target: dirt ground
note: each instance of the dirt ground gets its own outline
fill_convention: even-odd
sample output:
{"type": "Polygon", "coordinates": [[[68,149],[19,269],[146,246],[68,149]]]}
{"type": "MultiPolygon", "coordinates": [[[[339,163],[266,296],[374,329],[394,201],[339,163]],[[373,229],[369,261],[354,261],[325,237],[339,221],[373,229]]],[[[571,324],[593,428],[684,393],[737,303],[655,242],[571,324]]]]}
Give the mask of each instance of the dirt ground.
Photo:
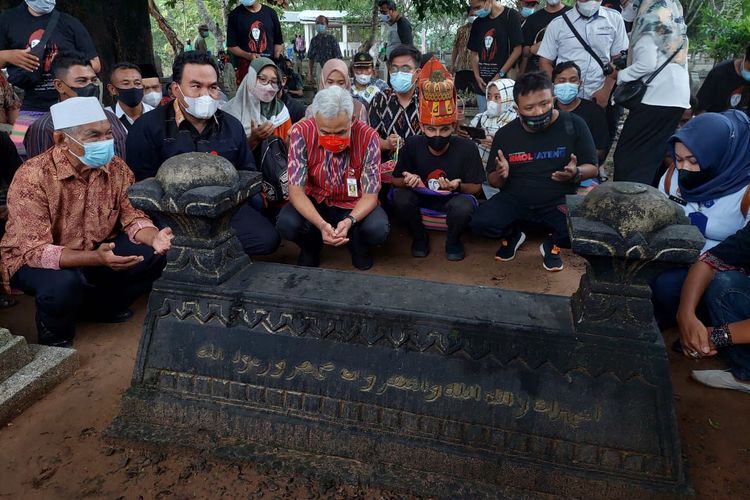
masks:
{"type": "MultiPolygon", "coordinates": [[[[122,393],[129,385],[145,309],[144,298],[134,305],[135,318],[121,325],[80,324],[75,344],[82,364],[77,372],[0,431],[0,498],[18,499],[83,498],[145,498],[399,498],[400,494],[350,485],[322,483],[310,478],[283,474],[249,464],[217,463],[198,455],[129,449],[110,446],[100,436],[117,413],[122,393]]],[[[746,423],[750,412],[750,395],[706,388],[688,379],[690,369],[721,367],[720,360],[690,361],[669,351],[681,440],[689,474],[698,498],[747,498],[750,490],[750,431],[746,423]]],[[[422,260],[409,257],[408,237],[396,226],[388,244],[377,253],[373,273],[506,288],[568,296],[577,288],[584,261],[564,251],[565,270],[552,274],[542,269],[538,235],[527,241],[514,262],[498,263],[492,259],[497,244],[467,237],[467,258],[461,263],[449,263],[444,259],[442,234],[433,237],[431,256],[422,260]]],[[[33,300],[20,296],[20,305],[0,312],[0,324],[34,342],[33,300]]],[[[351,269],[346,249],[327,249],[323,256],[323,267],[351,269]]],[[[292,264],[296,258],[296,246],[287,242],[271,259],[292,264]]],[[[677,337],[675,331],[666,332],[667,346],[677,337]]]]}

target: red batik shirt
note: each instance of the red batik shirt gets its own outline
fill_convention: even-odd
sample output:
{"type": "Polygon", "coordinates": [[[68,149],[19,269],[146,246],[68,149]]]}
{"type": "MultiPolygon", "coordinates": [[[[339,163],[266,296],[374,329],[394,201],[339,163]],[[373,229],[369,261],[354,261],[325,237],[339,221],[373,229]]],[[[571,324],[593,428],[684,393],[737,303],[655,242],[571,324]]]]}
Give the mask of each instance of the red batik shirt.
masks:
{"type": "Polygon", "coordinates": [[[354,120],[352,125],[350,146],[342,152],[335,154],[322,147],[319,143],[318,126],[312,117],[296,123],[291,130],[288,169],[289,185],[305,187],[305,193],[319,203],[347,209],[353,208],[363,194],[375,194],[379,192],[381,183],[379,170],[380,156],[379,137],[375,130],[358,120],[354,120]],[[352,178],[357,179],[357,197],[349,197],[347,179],[352,178]]]}

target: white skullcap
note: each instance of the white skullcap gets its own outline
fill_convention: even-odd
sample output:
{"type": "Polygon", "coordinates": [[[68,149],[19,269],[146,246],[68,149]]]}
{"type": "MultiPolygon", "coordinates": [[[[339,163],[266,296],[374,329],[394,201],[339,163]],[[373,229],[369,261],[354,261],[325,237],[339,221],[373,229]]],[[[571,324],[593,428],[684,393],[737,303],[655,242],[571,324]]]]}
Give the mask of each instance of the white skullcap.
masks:
{"type": "Polygon", "coordinates": [[[107,120],[105,113],[97,98],[93,97],[73,97],[51,106],[50,110],[54,128],[54,130],[59,130],[97,122],[107,120]]]}

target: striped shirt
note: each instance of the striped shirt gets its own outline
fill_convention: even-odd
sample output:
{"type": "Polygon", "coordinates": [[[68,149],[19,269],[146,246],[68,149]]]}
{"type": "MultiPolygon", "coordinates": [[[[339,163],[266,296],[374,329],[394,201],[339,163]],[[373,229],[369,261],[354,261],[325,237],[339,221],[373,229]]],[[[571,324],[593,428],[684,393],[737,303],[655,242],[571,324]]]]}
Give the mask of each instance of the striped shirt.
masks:
{"type": "Polygon", "coordinates": [[[318,142],[319,135],[316,121],[312,117],[296,123],[291,130],[288,169],[289,185],[305,187],[305,193],[319,203],[346,209],[352,209],[363,194],[375,194],[379,192],[381,183],[379,170],[380,152],[378,135],[372,128],[358,120],[353,121],[349,148],[336,155],[322,147],[318,142]],[[349,196],[348,186],[348,178],[357,179],[357,196],[349,196]]]}

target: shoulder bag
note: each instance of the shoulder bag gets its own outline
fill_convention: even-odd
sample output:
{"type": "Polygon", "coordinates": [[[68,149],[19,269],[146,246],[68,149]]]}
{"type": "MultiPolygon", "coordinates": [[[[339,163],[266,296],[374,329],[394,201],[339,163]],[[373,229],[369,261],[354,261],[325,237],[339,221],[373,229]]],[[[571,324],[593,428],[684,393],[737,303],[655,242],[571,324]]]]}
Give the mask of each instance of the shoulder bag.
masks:
{"type": "Polygon", "coordinates": [[[42,79],[44,68],[44,59],[46,47],[49,40],[56,28],[60,15],[60,11],[54,10],[43,34],[42,38],[38,44],[30,50],[31,54],[36,55],[39,60],[39,67],[34,71],[28,71],[18,67],[13,66],[9,66],[7,70],[8,74],[8,81],[15,86],[28,90],[34,88],[42,79]]]}
{"type": "Polygon", "coordinates": [[[620,105],[628,109],[632,109],[641,103],[643,97],[649,85],[653,80],[676,56],[682,49],[684,45],[684,41],[677,50],[645,81],[640,79],[620,84],[616,87],[613,93],[613,100],[616,105],[620,105]]]}

